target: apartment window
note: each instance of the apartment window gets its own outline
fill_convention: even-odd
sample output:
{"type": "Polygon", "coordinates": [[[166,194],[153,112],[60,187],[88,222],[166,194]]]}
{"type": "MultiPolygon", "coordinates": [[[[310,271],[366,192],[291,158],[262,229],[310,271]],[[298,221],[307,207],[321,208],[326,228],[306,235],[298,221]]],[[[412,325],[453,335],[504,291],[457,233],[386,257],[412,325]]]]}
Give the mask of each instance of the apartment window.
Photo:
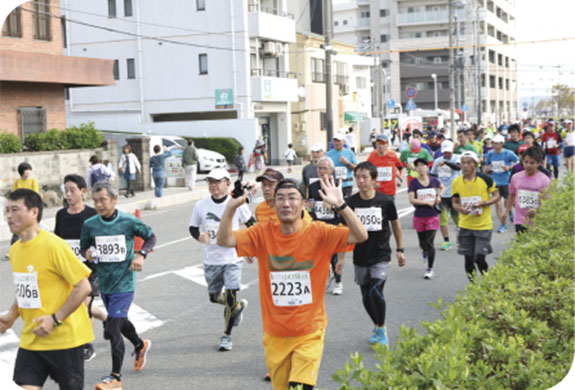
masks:
{"type": "Polygon", "coordinates": [[[505,57],[505,67],[508,68],[509,68],[509,57],[505,57]]]}
{"type": "Polygon", "coordinates": [[[388,40],[388,36],[384,34],[380,35],[380,42],[383,43],[387,42],[388,40]]]}
{"type": "Polygon", "coordinates": [[[206,54],[199,54],[198,58],[199,60],[199,74],[208,74],[208,55],[206,54]]]}
{"type": "Polygon", "coordinates": [[[118,80],[120,79],[119,64],[119,60],[114,60],[113,73],[114,80],[118,80]]]}
{"type": "Polygon", "coordinates": [[[117,14],[116,9],[116,0],[108,0],[108,17],[111,18],[116,18],[117,14]]]}
{"type": "Polygon", "coordinates": [[[370,16],[370,11],[364,11],[360,12],[360,18],[369,18],[370,16]]]}
{"type": "Polygon", "coordinates": [[[205,0],[196,0],[196,7],[198,11],[204,11],[205,9],[205,0]]]}
{"type": "Polygon", "coordinates": [[[387,10],[385,9],[380,9],[380,17],[382,17],[382,18],[387,16],[387,10]]]}
{"type": "Polygon", "coordinates": [[[334,21],[334,26],[338,26],[339,22],[338,21],[334,21]]]}
{"type": "Polygon", "coordinates": [[[503,90],[504,88],[503,78],[501,77],[499,77],[498,80],[498,86],[500,90],[503,90]]]}
{"type": "Polygon", "coordinates": [[[505,89],[509,91],[510,87],[510,83],[509,79],[505,79],[505,89]]]}
{"type": "Polygon", "coordinates": [[[436,64],[441,64],[442,62],[442,57],[433,57],[433,63],[436,64]]]}
{"type": "Polygon", "coordinates": [[[502,54],[498,54],[498,64],[499,66],[503,66],[503,58],[502,54]]]}
{"type": "Polygon", "coordinates": [[[312,82],[325,82],[324,67],[324,60],[322,59],[317,58],[313,58],[312,57],[311,62],[312,82]]]}
{"type": "Polygon", "coordinates": [[[348,21],[347,20],[343,20],[342,23],[342,25],[347,25],[348,21]]]}
{"type": "Polygon", "coordinates": [[[34,12],[33,16],[34,28],[34,39],[41,40],[50,41],[51,39],[50,7],[49,0],[35,0],[33,4],[34,4],[34,12]]]}
{"type": "Polygon", "coordinates": [[[135,65],[135,61],[133,58],[129,58],[128,60],[127,58],[127,79],[135,79],[136,77],[135,65]]]}
{"type": "Polygon", "coordinates": [[[356,88],[359,89],[365,89],[366,87],[366,77],[356,76],[356,88]]]}
{"type": "Polygon", "coordinates": [[[21,7],[17,7],[16,9],[9,14],[4,24],[2,29],[2,33],[4,36],[15,37],[22,37],[21,13],[21,7]]]}
{"type": "Polygon", "coordinates": [[[125,17],[129,17],[133,16],[133,13],[132,0],[124,0],[124,15],[125,17]]]}
{"type": "Polygon", "coordinates": [[[485,74],[481,74],[481,87],[485,87],[486,85],[486,76],[485,74]]]}
{"type": "Polygon", "coordinates": [[[488,53],[489,58],[489,62],[491,63],[495,63],[495,52],[493,50],[489,50],[489,55],[488,53]]]}
{"type": "Polygon", "coordinates": [[[20,115],[20,122],[22,138],[24,139],[28,134],[35,133],[40,133],[46,131],[46,110],[41,107],[21,107],[19,111],[20,115]]]}
{"type": "Polygon", "coordinates": [[[66,25],[66,21],[65,16],[61,16],[60,21],[61,19],[61,26],[62,38],[63,48],[67,48],[68,47],[67,40],[66,25]]]}
{"type": "Polygon", "coordinates": [[[326,130],[327,128],[327,116],[326,112],[320,112],[320,129],[322,130],[326,130]]]}
{"type": "Polygon", "coordinates": [[[489,84],[490,88],[495,88],[496,86],[496,77],[494,75],[490,75],[489,78],[489,84]]]}

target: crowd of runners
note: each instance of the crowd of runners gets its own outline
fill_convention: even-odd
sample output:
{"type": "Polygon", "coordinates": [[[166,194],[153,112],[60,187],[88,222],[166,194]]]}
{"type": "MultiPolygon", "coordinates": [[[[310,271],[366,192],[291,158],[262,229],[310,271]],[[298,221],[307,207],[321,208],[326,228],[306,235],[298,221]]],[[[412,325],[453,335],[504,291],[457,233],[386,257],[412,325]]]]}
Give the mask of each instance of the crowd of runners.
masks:
{"type": "MultiPolygon", "coordinates": [[[[243,262],[258,264],[264,355],[273,389],[313,389],[317,380],[327,321],[324,302],[325,293],[343,294],[342,274],[346,252],[352,252],[353,270],[361,301],[372,323],[366,327],[366,341],[387,347],[385,286],[393,257],[400,267],[405,265],[402,231],[396,207],[397,188],[405,186],[414,209],[413,224],[426,266],[423,279],[434,279],[434,263],[438,255],[434,236],[439,229],[443,239],[438,249],[445,252],[455,247],[451,237],[456,237],[457,252],[464,257],[464,273],[471,282],[488,270],[487,256],[492,253],[493,209],[499,222],[498,233],[506,232],[508,222],[514,224],[516,234],[522,234],[533,219],[551,181],[559,175],[562,154],[567,169],[573,173],[575,140],[572,121],[546,122],[541,130],[515,124],[497,129],[461,128],[453,140],[445,129],[414,130],[403,137],[397,153],[386,134],[373,134],[373,149],[365,161],[360,162],[341,131],[334,134],[329,151],[322,143],[311,147],[311,162],[303,168],[301,179],[287,178],[279,171],[269,167],[258,175],[255,183],[235,181],[226,169],[213,169],[206,177],[210,196],[194,204],[189,225],[190,236],[205,246],[204,270],[209,301],[222,307],[224,320],[218,350],[232,351],[232,330],[241,324],[248,301],[240,296],[243,262]],[[252,215],[250,206],[257,190],[264,196],[252,215]]],[[[63,178],[67,207],[57,212],[54,235],[40,226],[43,208],[36,184],[29,180],[29,166],[21,166],[20,178],[8,196],[5,213],[11,232],[16,236],[10,252],[16,296],[8,312],[0,316],[0,333],[6,332],[20,316],[24,324],[13,376],[14,382],[26,389],[41,389],[49,376],[63,389],[84,388],[84,362],[94,358],[94,320],[102,321],[105,339],[110,341],[111,371],[95,386],[96,390],[121,389],[126,338],[134,347],[133,370],[142,371],[153,342],[140,337],[127,316],[136,288],[136,273],[143,270],[146,258],[157,242],[153,230],[139,219],[117,210],[118,190],[107,180],[91,183],[92,208],[85,203],[87,188],[85,179],[73,173],[63,178]],[[106,311],[99,310],[92,302],[100,295],[106,311]],[[135,247],[135,237],[140,237],[144,243],[135,247]]]]}

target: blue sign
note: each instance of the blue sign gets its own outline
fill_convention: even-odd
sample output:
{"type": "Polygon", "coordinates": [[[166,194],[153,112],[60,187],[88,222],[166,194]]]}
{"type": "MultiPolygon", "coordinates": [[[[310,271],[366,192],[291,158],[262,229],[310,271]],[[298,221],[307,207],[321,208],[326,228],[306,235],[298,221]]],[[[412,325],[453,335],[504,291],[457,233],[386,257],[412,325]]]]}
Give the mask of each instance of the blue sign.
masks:
{"type": "Polygon", "coordinates": [[[524,108],[527,108],[529,104],[526,102],[524,102],[523,105],[524,108]]]}
{"type": "Polygon", "coordinates": [[[410,98],[407,103],[405,107],[405,110],[408,111],[416,110],[417,107],[412,98],[410,98]]]}
{"type": "Polygon", "coordinates": [[[467,112],[469,111],[469,107],[464,103],[461,109],[463,112],[467,112]]]}
{"type": "Polygon", "coordinates": [[[396,104],[394,100],[393,99],[389,99],[387,102],[387,106],[390,110],[391,109],[395,108],[395,104],[396,104]]]}
{"type": "Polygon", "coordinates": [[[417,94],[417,93],[416,89],[412,87],[408,87],[406,90],[406,93],[407,97],[412,98],[416,96],[417,94]]]}
{"type": "Polygon", "coordinates": [[[234,94],[232,88],[225,89],[215,89],[215,104],[216,108],[233,108],[234,100],[234,94]]]}

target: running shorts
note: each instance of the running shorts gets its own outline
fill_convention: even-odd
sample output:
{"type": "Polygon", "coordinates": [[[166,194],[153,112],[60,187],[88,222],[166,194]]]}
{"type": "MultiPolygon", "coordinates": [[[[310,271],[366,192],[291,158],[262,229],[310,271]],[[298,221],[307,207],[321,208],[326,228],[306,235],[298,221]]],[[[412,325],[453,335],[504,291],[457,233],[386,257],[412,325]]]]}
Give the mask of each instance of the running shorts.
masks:
{"type": "Polygon", "coordinates": [[[509,186],[507,185],[496,185],[497,188],[501,197],[505,199],[508,199],[509,197],[509,186]]]}
{"type": "Polygon", "coordinates": [[[438,215],[430,217],[419,217],[413,216],[413,226],[417,233],[427,231],[435,231],[439,228],[440,224],[440,219],[438,215]]]}
{"type": "Polygon", "coordinates": [[[104,304],[108,314],[108,317],[117,318],[127,318],[129,309],[133,300],[134,292],[119,292],[121,293],[101,294],[101,298],[104,304]]]}
{"type": "Polygon", "coordinates": [[[473,230],[462,228],[460,227],[457,238],[458,254],[465,256],[487,255],[492,253],[491,240],[492,230],[473,230]]]}
{"type": "Polygon", "coordinates": [[[239,290],[241,286],[241,274],[243,262],[241,262],[219,265],[212,265],[204,264],[204,273],[208,288],[208,292],[211,294],[219,294],[224,287],[228,290],[239,290]]]}
{"type": "Polygon", "coordinates": [[[575,155],[575,146],[568,146],[564,148],[564,157],[567,158],[571,157],[575,155]]]}
{"type": "Polygon", "coordinates": [[[373,266],[366,267],[354,265],[354,279],[355,283],[361,286],[369,283],[370,279],[387,280],[387,276],[390,268],[390,262],[388,261],[378,263],[371,265],[373,266]]]}

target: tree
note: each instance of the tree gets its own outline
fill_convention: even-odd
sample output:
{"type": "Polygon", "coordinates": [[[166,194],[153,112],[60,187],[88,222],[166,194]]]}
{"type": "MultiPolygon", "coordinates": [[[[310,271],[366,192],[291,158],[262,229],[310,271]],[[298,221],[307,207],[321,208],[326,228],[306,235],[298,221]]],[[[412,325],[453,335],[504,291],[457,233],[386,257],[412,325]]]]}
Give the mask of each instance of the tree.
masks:
{"type": "Polygon", "coordinates": [[[570,111],[574,116],[575,114],[572,110],[575,106],[575,88],[572,88],[567,85],[563,84],[557,84],[552,87],[552,98],[553,104],[557,104],[558,113],[562,113],[565,110],[570,111]]]}

